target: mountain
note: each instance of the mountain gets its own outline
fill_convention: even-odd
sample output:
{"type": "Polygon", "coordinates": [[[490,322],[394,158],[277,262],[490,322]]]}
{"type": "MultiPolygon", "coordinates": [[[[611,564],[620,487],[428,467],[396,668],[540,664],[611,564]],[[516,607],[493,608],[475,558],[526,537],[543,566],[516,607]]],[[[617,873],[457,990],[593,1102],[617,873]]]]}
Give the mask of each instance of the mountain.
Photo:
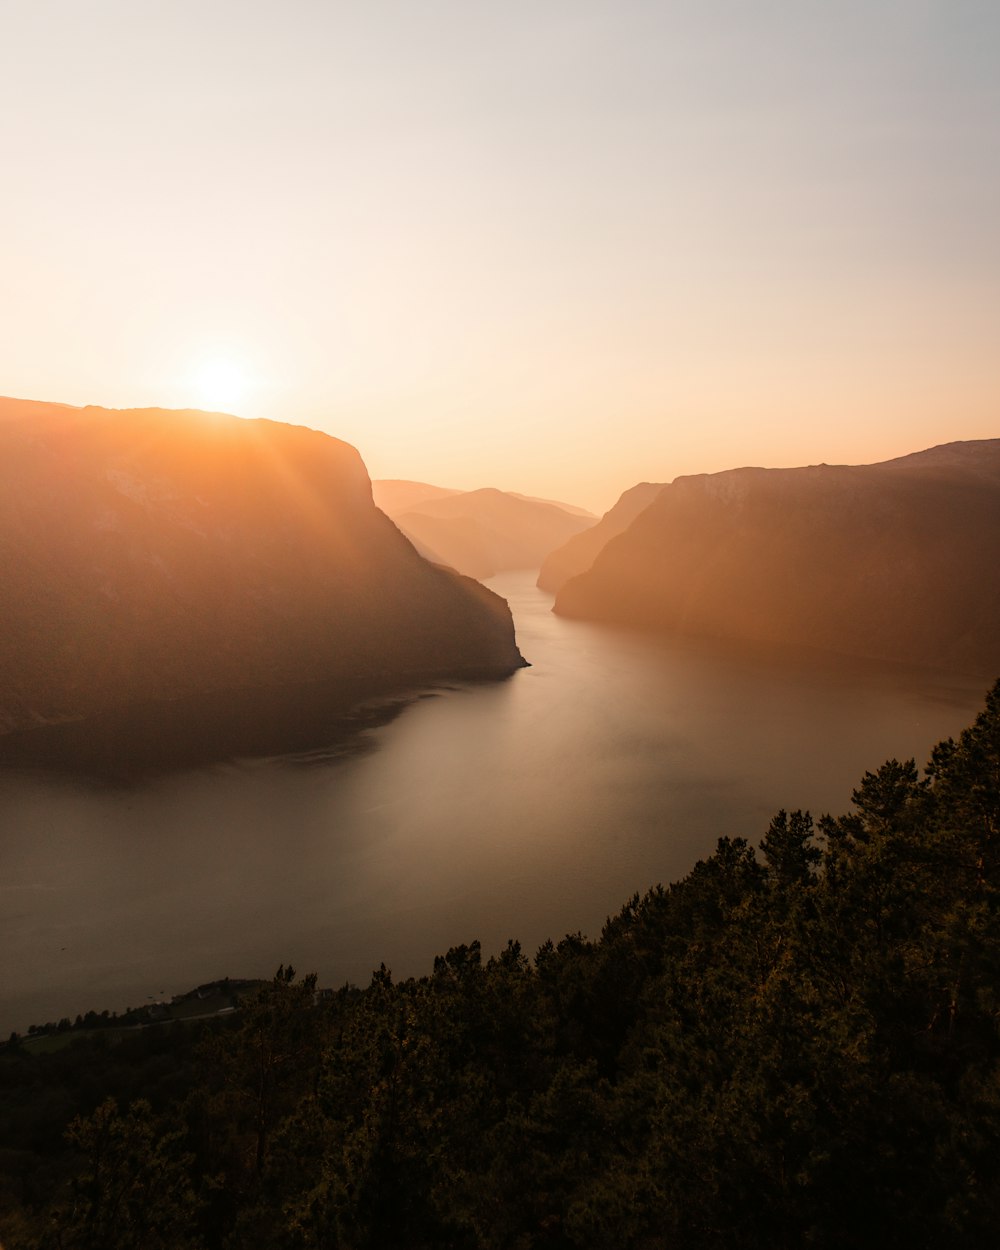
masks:
{"type": "Polygon", "coordinates": [[[592,516],[553,502],[533,500],[491,488],[426,498],[416,506],[391,511],[392,519],[426,557],[448,565],[472,577],[485,578],[503,570],[537,568],[552,549],[593,524],[592,516]]]}
{"type": "Polygon", "coordinates": [[[432,677],[499,677],[522,665],[507,604],[476,583],[426,563],[373,503],[370,482],[359,453],[346,443],[304,427],[195,412],[151,409],[116,411],[1,399],[0,404],[0,593],[5,621],[0,640],[0,732],[97,716],[130,706],[169,705],[210,693],[238,700],[232,720],[281,715],[293,725],[310,699],[318,713],[432,677]],[[316,683],[327,683],[317,705],[316,683]]]}
{"type": "Polygon", "coordinates": [[[555,593],[569,578],[586,571],[609,540],[625,530],[639,514],[656,498],[663,484],[646,482],[639,484],[624,492],[617,502],[594,526],[573,536],[562,546],[551,552],[542,564],[537,581],[539,588],[555,593]]]}
{"type": "Polygon", "coordinates": [[[428,500],[448,497],[462,493],[456,490],[414,481],[397,479],[374,479],[372,483],[372,495],[376,506],[392,518],[396,514],[413,508],[428,500]]]}
{"type": "Polygon", "coordinates": [[[675,479],[621,534],[604,547],[589,570],[565,582],[553,608],[560,615],[626,623],[661,630],[816,647],[846,654],[946,667],[995,677],[1000,666],[1000,439],[950,444],[880,464],[864,466],[814,466],[792,469],[747,468],[675,479]]]}
{"type": "Polygon", "coordinates": [[[597,515],[587,509],[560,501],[527,495],[517,492],[507,492],[515,498],[531,502],[547,504],[557,507],[573,515],[585,518],[594,524],[598,519],[597,515]]]}

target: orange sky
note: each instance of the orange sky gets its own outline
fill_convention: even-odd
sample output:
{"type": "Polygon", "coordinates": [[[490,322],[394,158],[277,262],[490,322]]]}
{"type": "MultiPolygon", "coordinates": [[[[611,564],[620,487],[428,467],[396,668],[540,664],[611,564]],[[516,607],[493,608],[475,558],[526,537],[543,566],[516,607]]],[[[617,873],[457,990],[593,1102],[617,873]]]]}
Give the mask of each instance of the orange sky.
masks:
{"type": "Polygon", "coordinates": [[[357,445],[374,477],[410,477],[464,488],[491,484],[604,509],[633,482],[740,465],[871,461],[955,438],[999,436],[1000,354],[1000,7],[986,0],[644,2],[411,0],[258,2],[219,0],[6,0],[0,32],[0,227],[4,297],[0,304],[0,393],[73,403],[207,405],[205,373],[224,360],[243,393],[225,408],[319,426],[357,445]]]}

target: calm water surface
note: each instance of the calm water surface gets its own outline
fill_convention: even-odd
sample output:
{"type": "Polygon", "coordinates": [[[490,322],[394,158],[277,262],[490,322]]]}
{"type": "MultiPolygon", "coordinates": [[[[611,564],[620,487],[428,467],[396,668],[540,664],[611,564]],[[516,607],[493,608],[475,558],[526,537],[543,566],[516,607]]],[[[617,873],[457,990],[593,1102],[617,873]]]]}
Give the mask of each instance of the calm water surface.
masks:
{"type": "Polygon", "coordinates": [[[864,771],[893,756],[925,762],[932,744],[969,724],[981,706],[986,683],[897,668],[679,640],[666,642],[620,630],[557,619],[528,573],[503,575],[489,583],[510,601],[528,668],[501,685],[452,687],[415,702],[390,724],[368,733],[361,753],[242,762],[174,775],[128,789],[110,789],[0,772],[0,1031],[86,1011],[136,1006],[220,976],[270,976],[281,961],[319,973],[321,984],[363,983],[382,960],[399,976],[427,972],[436,953],[478,937],[489,953],[516,936],[529,954],[547,938],[578,930],[592,936],[633,892],[680,877],[726,833],[759,840],[778,807],[842,812],[864,771]]]}

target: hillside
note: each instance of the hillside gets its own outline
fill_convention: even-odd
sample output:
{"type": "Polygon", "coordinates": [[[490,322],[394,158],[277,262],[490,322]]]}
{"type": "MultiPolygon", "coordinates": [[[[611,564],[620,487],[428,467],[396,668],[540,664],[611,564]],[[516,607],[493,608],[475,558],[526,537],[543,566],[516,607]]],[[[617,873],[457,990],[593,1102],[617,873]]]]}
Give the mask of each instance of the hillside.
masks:
{"type": "Polygon", "coordinates": [[[491,488],[427,498],[415,506],[392,512],[392,519],[426,557],[448,565],[469,576],[484,579],[504,570],[537,568],[552,550],[594,524],[594,517],[561,504],[527,498],[491,488]]]}
{"type": "Polygon", "coordinates": [[[587,509],[557,500],[523,494],[518,492],[505,492],[511,494],[514,498],[536,503],[548,504],[559,508],[573,515],[586,519],[592,524],[598,520],[597,515],[587,509]]]}
{"type": "Polygon", "coordinates": [[[997,970],[1000,953],[1000,793],[1000,682],[971,728],[935,747],[923,778],[912,761],[889,760],[861,778],[847,814],[814,822],[808,812],[783,810],[744,837],[726,837],[680,881],[633,895],[591,941],[578,932],[543,943],[530,958],[515,940],[487,959],[471,934],[437,958],[421,978],[396,981],[383,963],[366,986],[324,990],[286,965],[256,990],[226,978],[145,1014],[149,1028],[101,1013],[45,1025],[0,1047],[0,1238],[8,1247],[77,1250],[272,1250],[276,1247],[435,1250],[647,1250],[671,1245],[693,1250],[994,1247],[1000,1203],[997,970]],[[156,1025],[168,1013],[202,1015],[215,1018],[156,1025]]]}
{"type": "Polygon", "coordinates": [[[333,706],[429,677],[502,676],[521,665],[507,604],[472,581],[426,564],[374,504],[365,467],[355,448],[319,432],[276,422],[154,409],[122,411],[0,400],[0,592],[5,626],[0,638],[0,733],[84,718],[146,702],[170,703],[209,692],[240,692],[242,717],[268,713],[268,695],[256,704],[245,695],[325,682],[333,706]]]}
{"type": "Polygon", "coordinates": [[[410,480],[398,479],[376,479],[371,482],[374,504],[390,517],[413,508],[428,500],[448,497],[461,493],[456,490],[410,480]]]}
{"type": "Polygon", "coordinates": [[[662,483],[640,483],[623,493],[615,505],[592,527],[573,536],[562,546],[551,552],[542,564],[537,581],[539,588],[555,593],[569,578],[586,571],[609,540],[623,532],[632,522],[656,497],[662,488],[662,483]]]}
{"type": "Polygon", "coordinates": [[[626,531],[606,544],[589,570],[566,582],[557,595],[554,611],[567,616],[618,622],[661,630],[816,647],[847,654],[940,666],[991,676],[1000,666],[1000,439],[947,445],[880,464],[779,469],[748,468],[675,479],[626,531]]]}

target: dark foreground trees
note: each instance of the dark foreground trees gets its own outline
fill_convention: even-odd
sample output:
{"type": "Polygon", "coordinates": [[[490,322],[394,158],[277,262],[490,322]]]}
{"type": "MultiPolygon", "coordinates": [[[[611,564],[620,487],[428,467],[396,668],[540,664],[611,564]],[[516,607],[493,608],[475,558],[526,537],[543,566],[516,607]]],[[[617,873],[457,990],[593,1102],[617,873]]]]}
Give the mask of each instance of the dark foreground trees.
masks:
{"type": "Polygon", "coordinates": [[[485,961],[476,942],[450,950],[426,977],[396,984],[383,967],[367,987],[317,999],[314,981],[284,969],[227,1025],[205,1030],[196,1045],[182,1027],[151,1069],[149,1054],[108,1066],[114,1046],[34,1059],[10,1047],[0,1059],[0,1080],[35,1082],[37,1117],[20,1106],[21,1138],[0,1124],[7,1173],[0,1241],[11,1247],[380,1248],[729,1248],[996,1245],[1000,1206],[1000,682],[973,728],[937,748],[923,778],[911,762],[890,761],[860,781],[850,814],[813,823],[806,812],[780,812],[756,849],[743,839],[726,839],[681,882],[633,898],[593,942],[572,935],[527,959],[516,944],[485,961]],[[67,1141],[54,1132],[60,1116],[72,1121],[67,1141]]]}

